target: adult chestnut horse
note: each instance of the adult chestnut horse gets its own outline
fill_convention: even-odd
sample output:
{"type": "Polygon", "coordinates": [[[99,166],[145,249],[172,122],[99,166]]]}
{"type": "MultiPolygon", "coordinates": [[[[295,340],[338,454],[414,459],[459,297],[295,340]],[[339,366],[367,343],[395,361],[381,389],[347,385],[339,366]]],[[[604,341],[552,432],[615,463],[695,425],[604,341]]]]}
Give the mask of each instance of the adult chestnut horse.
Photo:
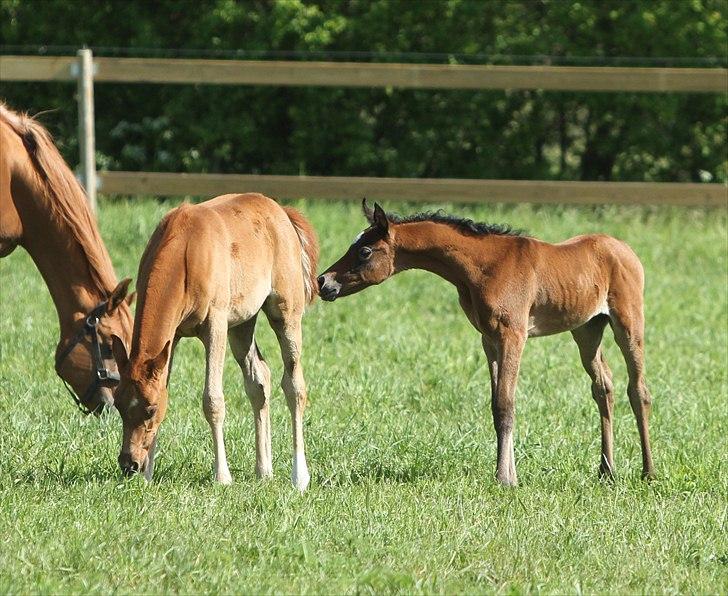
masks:
{"type": "Polygon", "coordinates": [[[461,306],[473,326],[482,334],[482,343],[491,374],[492,410],[497,438],[497,480],[506,485],[517,485],[514,455],[515,391],[522,351],[528,338],[570,331],[579,348],[582,363],[592,382],[592,394],[601,415],[601,475],[613,475],[612,411],[613,407],[612,375],[600,347],[605,324],[610,324],[626,362],[629,376],[628,393],[641,440],[644,478],[654,476],[648,429],[651,400],[644,377],[643,267],[634,252],[623,242],[602,234],[579,236],[555,245],[521,235],[510,228],[477,223],[437,213],[425,213],[403,218],[385,213],[378,204],[370,211],[363,202],[364,212],[370,224],[340,259],[318,278],[321,297],[329,302],[381,282],[399,271],[417,268],[432,272],[456,285],[461,306]]]}
{"type": "Polygon", "coordinates": [[[254,332],[258,312],[262,309],[278,338],[284,366],[282,383],[293,421],[293,485],[304,491],[309,481],[303,438],[303,414],[307,399],[301,362],[302,343],[301,320],[304,308],[316,295],[317,240],[314,231],[301,214],[259,194],[224,195],[197,205],[184,204],[166,215],[150,239],[140,263],[137,288],[139,296],[130,356],[121,340],[114,337],[113,348],[122,375],[116,397],[116,405],[123,419],[123,441],[118,463],[126,475],[141,471],[151,480],[157,431],[165,415],[168,400],[167,385],[172,353],[180,336],[197,336],[205,345],[207,361],[203,411],[211,428],[215,455],[215,479],[225,485],[232,481],[227,462],[223,436],[225,405],[223,394],[223,368],[227,336],[244,378],[244,385],[254,413],[256,442],[256,473],[261,477],[272,476],[269,409],[270,371],[255,343],[254,332]]]}
{"type": "Polygon", "coordinates": [[[111,334],[127,339],[131,336],[132,319],[127,294],[129,278],[118,283],[108,254],[87,204],[85,193],[57,150],[47,130],[31,117],[13,111],[0,102],[0,257],[8,256],[19,244],[28,251],[47,285],[56,308],[60,325],[60,337],[56,351],[56,372],[73,390],[72,396],[82,411],[100,413],[104,406],[112,404],[112,389],[118,381],[118,374],[111,353],[111,334]]]}

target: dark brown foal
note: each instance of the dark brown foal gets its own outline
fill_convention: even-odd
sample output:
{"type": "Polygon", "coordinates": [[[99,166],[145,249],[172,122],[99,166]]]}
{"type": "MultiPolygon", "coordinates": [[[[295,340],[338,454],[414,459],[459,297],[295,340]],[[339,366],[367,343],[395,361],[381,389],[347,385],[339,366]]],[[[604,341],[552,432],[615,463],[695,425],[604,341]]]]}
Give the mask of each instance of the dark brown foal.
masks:
{"type": "Polygon", "coordinates": [[[457,286],[460,304],[471,323],[480,332],[491,375],[492,409],[497,439],[497,480],[506,485],[517,485],[514,454],[515,392],[522,352],[527,339],[570,330],[578,346],[582,363],[592,382],[592,395],[600,411],[602,440],[600,474],[610,477],[614,472],[612,425],[613,396],[612,375],[600,348],[604,328],[609,322],[627,365],[629,377],[628,394],[640,434],[644,477],[654,476],[648,429],[651,399],[644,377],[643,269],[637,256],[625,243],[603,234],[579,236],[558,244],[549,244],[500,226],[482,224],[437,213],[425,213],[404,218],[385,214],[378,204],[370,211],[364,202],[364,212],[371,225],[360,234],[345,254],[318,279],[320,296],[329,302],[376,284],[401,271],[415,268],[431,271],[457,286]]]}

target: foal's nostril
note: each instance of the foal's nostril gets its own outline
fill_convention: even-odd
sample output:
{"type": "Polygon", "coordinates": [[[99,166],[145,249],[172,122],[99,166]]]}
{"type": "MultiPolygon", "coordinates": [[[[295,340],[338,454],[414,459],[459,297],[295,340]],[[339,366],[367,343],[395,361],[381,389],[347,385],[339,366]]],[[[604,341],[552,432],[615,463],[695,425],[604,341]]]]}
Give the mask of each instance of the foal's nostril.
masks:
{"type": "Polygon", "coordinates": [[[319,289],[321,289],[325,283],[325,277],[322,275],[317,278],[317,282],[319,287],[319,289]]]}
{"type": "Polygon", "coordinates": [[[126,453],[123,453],[119,455],[118,461],[123,474],[128,477],[131,476],[139,471],[139,464],[133,460],[130,454],[126,453]]]}

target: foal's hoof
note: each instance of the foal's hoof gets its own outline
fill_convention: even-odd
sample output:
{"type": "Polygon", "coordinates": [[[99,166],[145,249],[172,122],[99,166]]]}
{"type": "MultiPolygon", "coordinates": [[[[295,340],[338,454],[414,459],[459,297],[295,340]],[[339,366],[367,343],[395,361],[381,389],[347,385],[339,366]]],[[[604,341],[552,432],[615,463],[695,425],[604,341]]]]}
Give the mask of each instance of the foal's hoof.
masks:
{"type": "Polygon", "coordinates": [[[273,470],[269,467],[261,469],[256,468],[256,475],[258,479],[263,480],[269,480],[273,478],[273,470]]]}
{"type": "Polygon", "coordinates": [[[305,457],[302,452],[300,453],[294,454],[292,465],[291,479],[293,486],[301,492],[304,492],[308,486],[310,481],[310,477],[305,457]]]}
{"type": "Polygon", "coordinates": [[[655,470],[643,470],[642,475],[643,480],[648,481],[648,482],[656,480],[656,475],[654,471],[655,470]]]}
{"type": "Polygon", "coordinates": [[[598,475],[600,480],[608,482],[614,481],[614,473],[612,468],[603,464],[599,466],[598,475]]]}
{"type": "Polygon", "coordinates": [[[610,481],[614,480],[614,471],[613,466],[603,453],[600,460],[599,473],[598,471],[600,480],[606,481],[610,481]]]}
{"type": "Polygon", "coordinates": [[[310,476],[307,470],[302,473],[292,475],[292,484],[299,492],[303,493],[307,488],[310,482],[310,476]]]}
{"type": "Polygon", "coordinates": [[[518,484],[517,478],[514,474],[513,476],[509,475],[501,475],[497,474],[496,479],[499,484],[506,487],[516,487],[518,484]]]}
{"type": "Polygon", "coordinates": [[[229,472],[227,473],[220,474],[215,476],[215,480],[218,484],[223,485],[230,485],[234,482],[229,472]]]}

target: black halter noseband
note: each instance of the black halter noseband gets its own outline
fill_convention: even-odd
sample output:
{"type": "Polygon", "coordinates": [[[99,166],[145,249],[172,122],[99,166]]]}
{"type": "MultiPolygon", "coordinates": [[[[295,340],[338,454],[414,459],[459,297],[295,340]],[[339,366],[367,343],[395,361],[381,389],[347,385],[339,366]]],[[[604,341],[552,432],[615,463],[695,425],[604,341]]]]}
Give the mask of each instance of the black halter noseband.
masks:
{"type": "Polygon", "coordinates": [[[93,375],[90,384],[83,397],[79,398],[62,377],[61,379],[80,411],[86,416],[96,411],[89,408],[88,403],[95,392],[102,386],[106,387],[115,386],[119,383],[120,379],[118,372],[113,372],[106,368],[104,358],[102,354],[102,345],[99,340],[97,327],[101,316],[106,312],[108,301],[104,301],[92,309],[86,317],[83,325],[77,334],[72,338],[61,352],[56,355],[55,368],[60,377],[59,367],[73,350],[87,335],[91,342],[91,353],[94,369],[93,375]]]}

